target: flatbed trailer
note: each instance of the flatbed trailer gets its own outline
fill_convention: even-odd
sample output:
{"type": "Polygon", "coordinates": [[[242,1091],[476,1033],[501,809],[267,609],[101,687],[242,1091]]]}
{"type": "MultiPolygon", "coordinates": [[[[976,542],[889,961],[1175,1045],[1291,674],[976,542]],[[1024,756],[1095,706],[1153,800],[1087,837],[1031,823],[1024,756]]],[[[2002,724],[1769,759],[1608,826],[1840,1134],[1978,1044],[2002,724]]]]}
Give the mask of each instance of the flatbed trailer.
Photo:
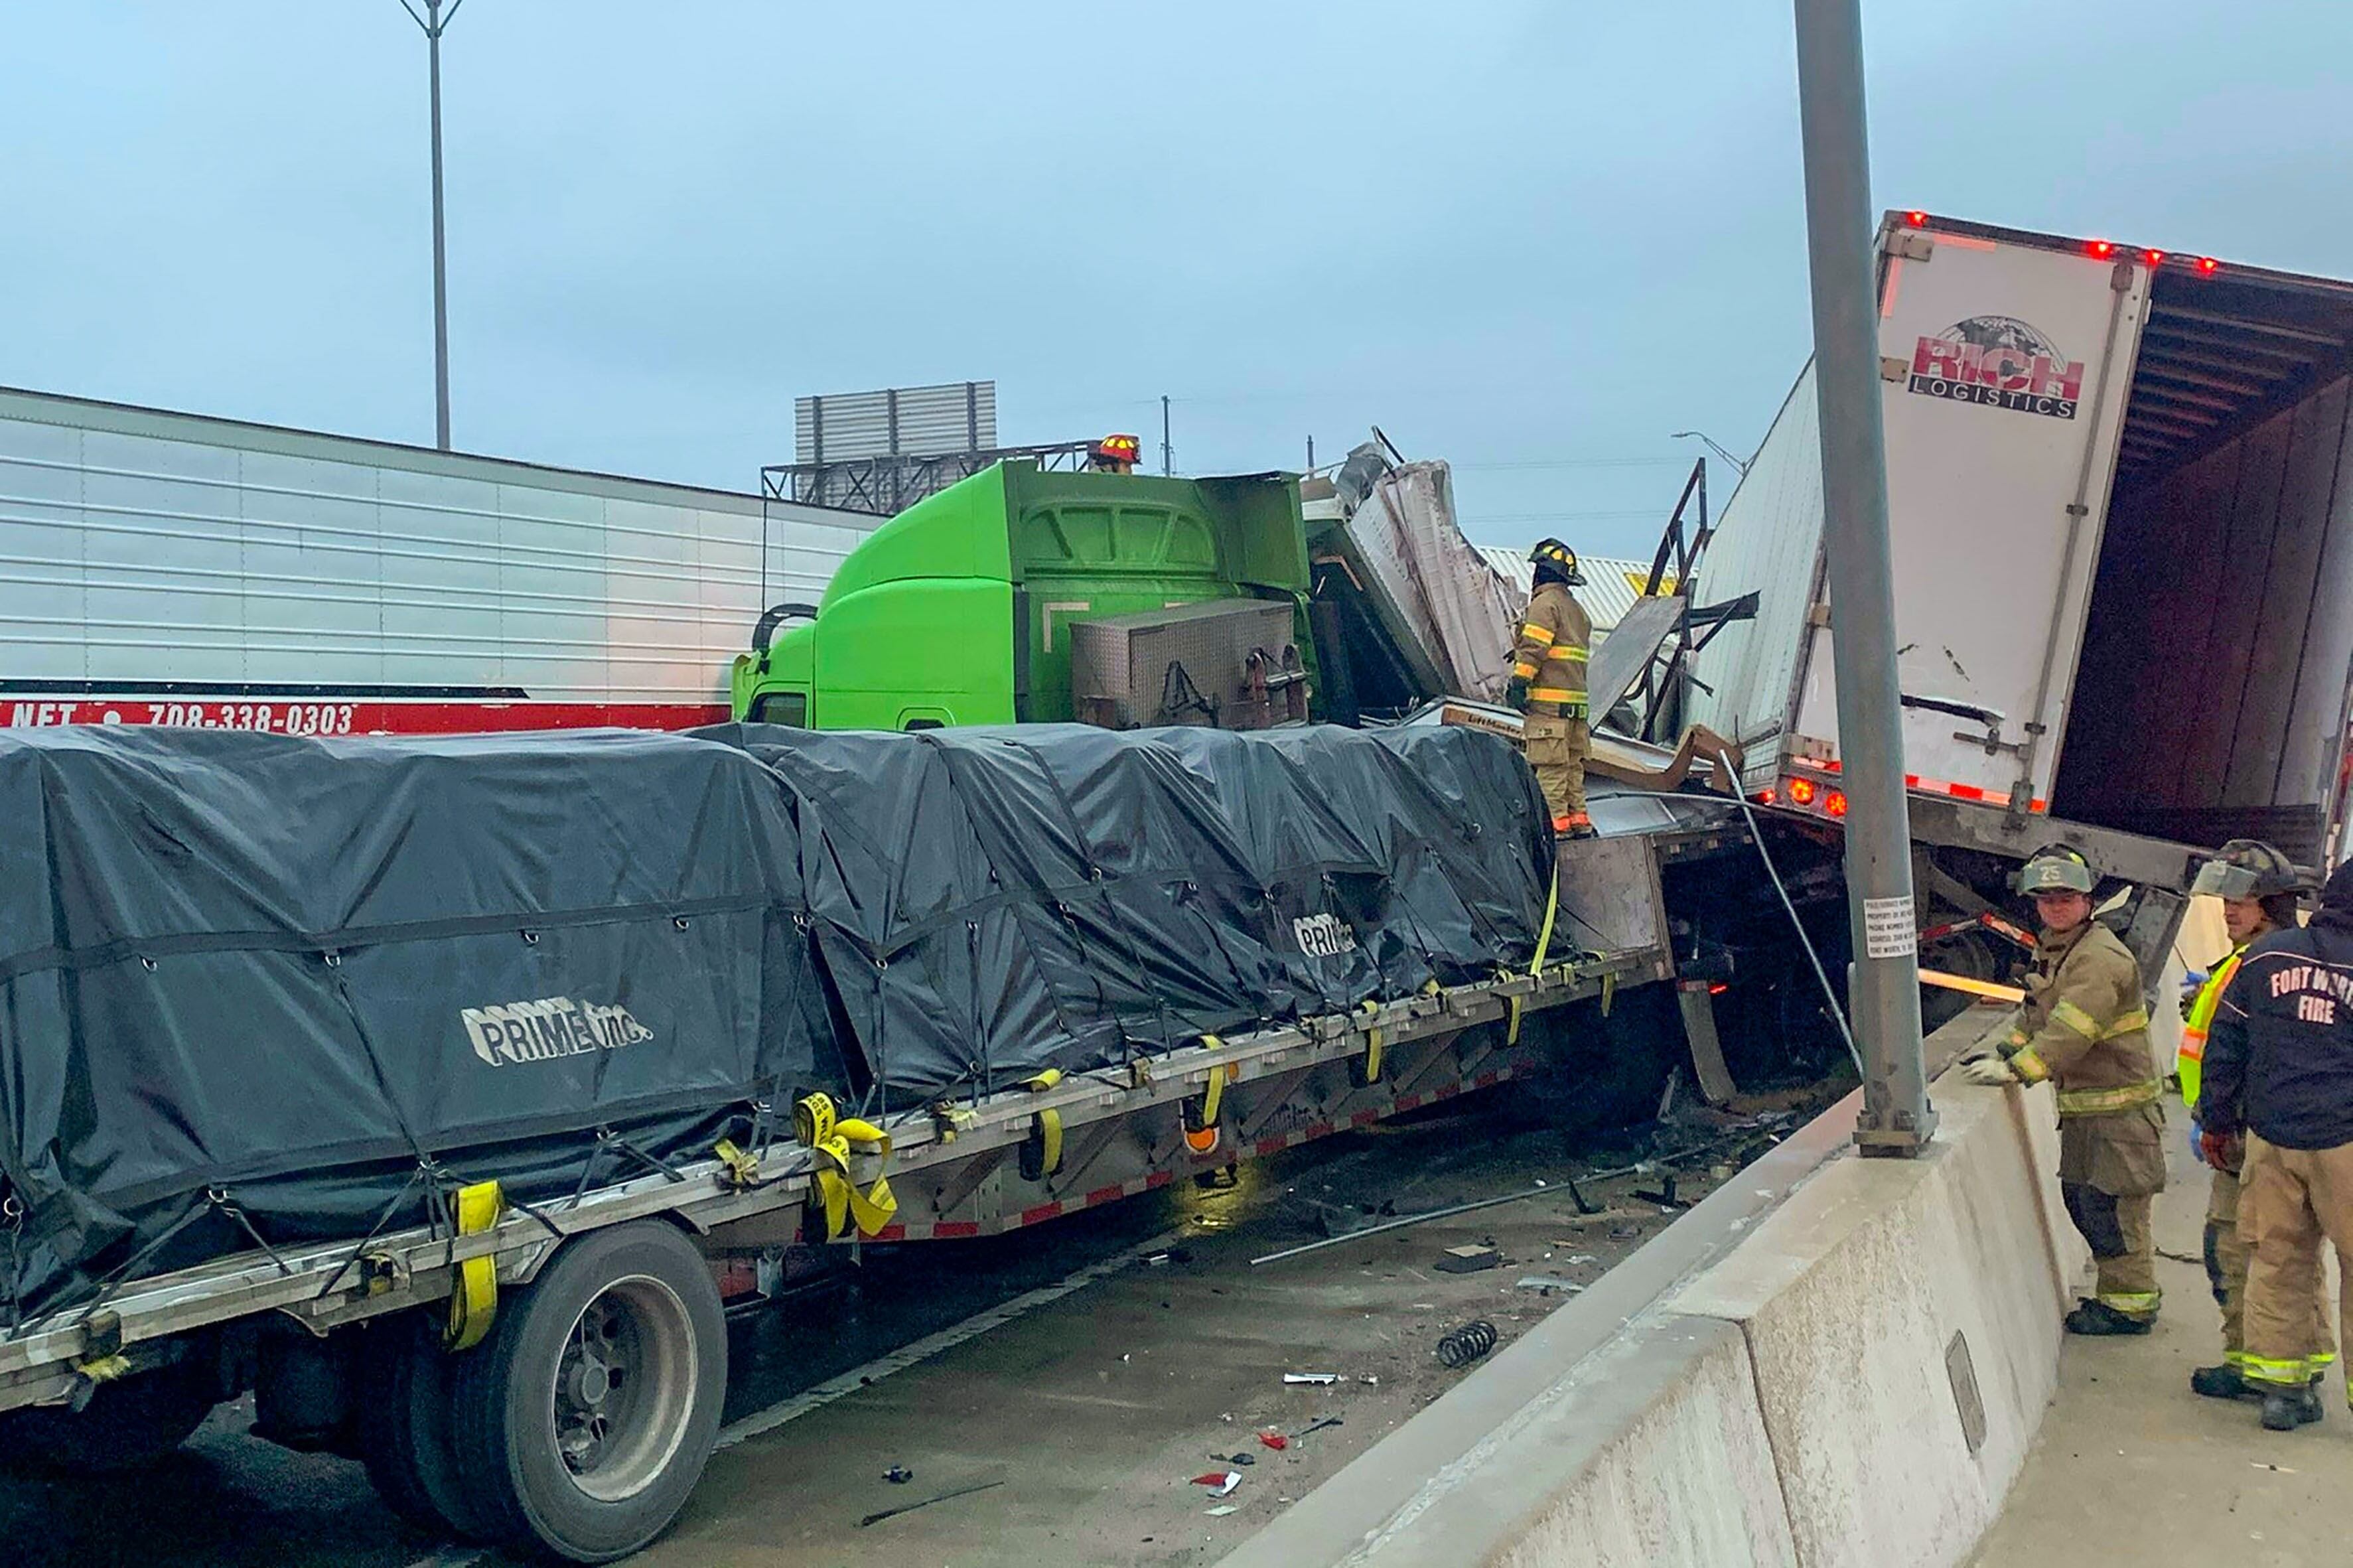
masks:
{"type": "MultiPolygon", "coordinates": [[[[237,1367],[256,1388],[261,1436],[364,1459],[394,1506],[476,1539],[521,1542],[569,1561],[607,1561],[639,1547],[675,1514],[711,1452],[726,1370],[724,1334],[696,1333],[696,1310],[670,1314],[684,1345],[647,1331],[584,1364],[559,1337],[545,1375],[562,1379],[583,1364],[618,1385],[624,1371],[657,1401],[711,1414],[584,1521],[530,1509],[486,1518],[456,1473],[548,1447],[527,1402],[513,1422],[451,1434],[420,1413],[454,1405],[439,1377],[492,1376],[470,1344],[494,1312],[528,1306],[565,1258],[592,1260],[591,1277],[565,1282],[587,1303],[655,1281],[670,1296],[708,1295],[706,1321],[719,1322],[717,1274],[726,1262],[827,1237],[822,1157],[779,1118],[780,1134],[765,1146],[637,1170],[555,1203],[508,1207],[479,1229],[463,1221],[298,1247],[261,1247],[110,1289],[97,1300],[0,1334],[0,1410],[49,1422],[50,1459],[79,1464],[96,1448],[129,1459],[153,1436],[174,1445],[211,1406],[207,1398],[178,1431],[170,1400],[158,1434],[154,1409],[123,1398],[162,1368],[217,1376],[222,1397],[236,1391],[237,1367]],[[681,1238],[712,1264],[700,1281],[640,1274],[647,1237],[675,1250],[681,1238]],[[66,1409],[104,1418],[75,1439],[66,1409]]],[[[1540,1070],[1563,1006],[1672,980],[1676,966],[1659,871],[1662,861],[1725,849],[1738,833],[1675,827],[1559,847],[1550,939],[1527,970],[1198,1043],[1112,1068],[881,1118],[889,1146],[853,1152],[842,1174],[862,1194],[886,1177],[896,1199],[887,1225],[843,1227],[837,1245],[933,1244],[1012,1231],[1217,1171],[1540,1070]]]]}

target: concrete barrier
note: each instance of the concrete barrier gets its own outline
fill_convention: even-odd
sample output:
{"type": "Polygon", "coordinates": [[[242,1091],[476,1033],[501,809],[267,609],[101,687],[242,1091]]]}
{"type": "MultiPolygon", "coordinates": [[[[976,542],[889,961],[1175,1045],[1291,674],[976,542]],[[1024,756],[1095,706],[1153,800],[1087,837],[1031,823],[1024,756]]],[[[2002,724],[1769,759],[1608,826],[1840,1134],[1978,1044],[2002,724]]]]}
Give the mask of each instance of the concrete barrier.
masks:
{"type": "MultiPolygon", "coordinates": [[[[1466,1564],[1949,1564],[1964,1560],[1999,1509],[2055,1390],[2060,1321],[2087,1259],[2057,1197],[2055,1120],[2049,1089],[1993,1090],[1939,1083],[1937,1141],[1918,1161],[1864,1161],[1837,1151],[1853,1124],[1852,1101],[1833,1110],[1365,1455],[1226,1559],[1227,1568],[1341,1563],[1413,1568],[1466,1564]],[[1676,1256],[1649,1256],[1692,1225],[1676,1256]],[[1778,1158],[1783,1183],[1763,1175],[1778,1158]]],[[[1970,1038],[1987,1026],[1981,1015],[1960,1026],[1970,1038]]]]}
{"type": "Polygon", "coordinates": [[[2072,1300],[2052,1247],[2042,1188],[2055,1188],[2055,1156],[2039,1168],[2032,1128],[2053,1121],[2048,1088],[2025,1094],[1952,1087],[1938,1094],[1939,1134],[1928,1155],[1915,1161],[1841,1160],[1789,1198],[1735,1255],[1671,1299],[1672,1310],[1737,1323],[1746,1339],[1799,1562],[1808,1567],[1959,1563],[1995,1517],[2056,1387],[2061,1315],[2072,1300]]]}

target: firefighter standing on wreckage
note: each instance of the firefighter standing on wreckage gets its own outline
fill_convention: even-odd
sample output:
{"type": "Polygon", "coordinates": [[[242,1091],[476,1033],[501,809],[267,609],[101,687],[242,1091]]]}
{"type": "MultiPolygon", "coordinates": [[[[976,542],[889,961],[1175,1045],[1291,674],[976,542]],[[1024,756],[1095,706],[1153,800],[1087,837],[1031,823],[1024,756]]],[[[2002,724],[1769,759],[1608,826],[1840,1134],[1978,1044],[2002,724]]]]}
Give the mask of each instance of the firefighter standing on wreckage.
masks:
{"type": "Polygon", "coordinates": [[[2018,873],[2018,889],[2033,900],[2041,927],[2019,1023],[1998,1051],[1963,1063],[1963,1074],[1981,1085],[2055,1082],[2061,1136],[2060,1178],[2065,1207],[2097,1260],[2095,1296],[2082,1300],[2064,1321],[2069,1332],[2094,1335],[2147,1334],[2160,1305],[2151,1221],[2154,1197],[2166,1184],[2161,1083],[2156,1073],[2137,963],[2121,940],[2092,917],[2096,876],[2079,851],[2056,844],[2037,852],[2018,873]]]}
{"type": "Polygon", "coordinates": [[[1517,635],[1506,701],[1523,713],[1526,756],[1549,805],[1555,832],[1580,838],[1595,835],[1585,802],[1584,772],[1589,747],[1588,671],[1591,628],[1589,619],[1569,589],[1584,583],[1576,554],[1558,540],[1546,539],[1531,549],[1535,588],[1517,635]]]}

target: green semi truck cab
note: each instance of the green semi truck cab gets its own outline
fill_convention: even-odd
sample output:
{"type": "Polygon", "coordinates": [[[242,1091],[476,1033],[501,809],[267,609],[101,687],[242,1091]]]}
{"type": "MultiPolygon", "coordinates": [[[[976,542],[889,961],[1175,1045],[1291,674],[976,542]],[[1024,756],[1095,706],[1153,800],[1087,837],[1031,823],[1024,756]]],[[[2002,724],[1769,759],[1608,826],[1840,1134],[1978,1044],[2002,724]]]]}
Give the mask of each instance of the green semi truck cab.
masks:
{"type": "MultiPolygon", "coordinates": [[[[1314,603],[1314,578],[1296,475],[1176,479],[1112,471],[1046,472],[1031,460],[1008,460],[918,502],[881,527],[846,559],[818,605],[779,605],[766,613],[731,672],[732,710],[737,718],[819,729],[911,730],[941,726],[1073,720],[1072,626],[1219,601],[1270,601],[1291,608],[1291,645],[1315,718],[1354,718],[1344,699],[1327,694],[1315,631],[1338,625],[1314,603]]],[[[1351,689],[1345,672],[1332,671],[1340,694],[1351,689]]]]}

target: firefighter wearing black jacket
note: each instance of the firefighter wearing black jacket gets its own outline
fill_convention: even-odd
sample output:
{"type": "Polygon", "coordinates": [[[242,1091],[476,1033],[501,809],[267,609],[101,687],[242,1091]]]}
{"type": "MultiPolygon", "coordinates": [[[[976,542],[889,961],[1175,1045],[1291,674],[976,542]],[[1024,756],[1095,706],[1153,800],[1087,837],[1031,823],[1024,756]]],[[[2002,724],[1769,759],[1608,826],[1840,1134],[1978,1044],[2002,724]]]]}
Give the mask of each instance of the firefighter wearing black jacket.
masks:
{"type": "MultiPolygon", "coordinates": [[[[2315,1372],[2327,1358],[2319,1250],[2325,1239],[2336,1248],[2342,1275],[2353,1281],[2353,861],[2330,876],[2312,925],[2266,935],[2249,948],[2217,1011],[2207,1051],[2200,1105],[2201,1140],[2209,1163],[2220,1166],[2234,1135],[2245,1132],[2240,1224],[2253,1244],[2244,1321],[2244,1377],[2263,1389],[2263,1426],[2286,1431],[2322,1416],[2315,1372]]],[[[2340,1300],[2340,1336],[2353,1342],[2353,1289],[2340,1300]]]]}

